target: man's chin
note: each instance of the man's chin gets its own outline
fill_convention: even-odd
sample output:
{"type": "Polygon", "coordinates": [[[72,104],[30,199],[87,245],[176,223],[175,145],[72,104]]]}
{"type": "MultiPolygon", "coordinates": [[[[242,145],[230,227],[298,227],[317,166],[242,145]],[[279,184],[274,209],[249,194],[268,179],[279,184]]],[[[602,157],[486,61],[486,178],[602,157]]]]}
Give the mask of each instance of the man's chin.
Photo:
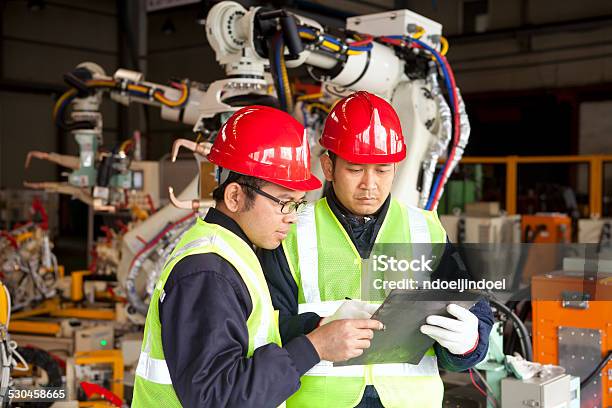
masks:
{"type": "Polygon", "coordinates": [[[377,203],[363,203],[357,202],[353,207],[352,211],[354,215],[361,216],[367,216],[377,212],[378,210],[381,206],[381,204],[377,203]]]}
{"type": "Polygon", "coordinates": [[[263,243],[261,245],[257,245],[259,248],[269,250],[273,250],[279,247],[280,246],[282,241],[280,240],[274,240],[276,241],[263,243]]]}

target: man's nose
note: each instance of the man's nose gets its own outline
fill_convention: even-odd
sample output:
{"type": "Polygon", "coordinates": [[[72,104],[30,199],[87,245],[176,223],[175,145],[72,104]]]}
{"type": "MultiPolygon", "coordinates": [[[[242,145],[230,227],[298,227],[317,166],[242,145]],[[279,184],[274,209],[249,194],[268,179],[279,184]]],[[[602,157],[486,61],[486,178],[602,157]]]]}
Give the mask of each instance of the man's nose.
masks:
{"type": "Polygon", "coordinates": [[[294,224],[297,220],[297,213],[296,211],[292,211],[292,212],[288,214],[284,214],[283,221],[285,223],[290,224],[294,224]]]}
{"type": "Polygon", "coordinates": [[[376,176],[373,171],[365,170],[362,178],[360,187],[363,189],[370,190],[375,190],[377,185],[376,178],[376,176]]]}

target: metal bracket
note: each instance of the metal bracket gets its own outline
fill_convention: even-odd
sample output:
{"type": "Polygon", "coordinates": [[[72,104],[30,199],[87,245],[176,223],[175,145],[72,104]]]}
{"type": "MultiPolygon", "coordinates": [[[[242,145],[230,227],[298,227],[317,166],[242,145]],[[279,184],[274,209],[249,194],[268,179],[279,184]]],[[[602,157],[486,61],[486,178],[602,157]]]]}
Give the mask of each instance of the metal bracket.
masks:
{"type": "Polygon", "coordinates": [[[579,309],[584,310],[588,309],[589,305],[590,295],[587,293],[577,292],[564,291],[562,294],[562,307],[564,308],[579,309]]]}

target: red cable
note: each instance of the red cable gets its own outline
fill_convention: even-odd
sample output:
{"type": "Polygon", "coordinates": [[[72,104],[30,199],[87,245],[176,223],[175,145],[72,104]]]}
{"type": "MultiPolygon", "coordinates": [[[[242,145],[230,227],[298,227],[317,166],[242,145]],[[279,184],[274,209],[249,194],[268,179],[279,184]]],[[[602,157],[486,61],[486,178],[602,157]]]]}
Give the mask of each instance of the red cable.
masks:
{"type": "Polygon", "coordinates": [[[449,91],[453,92],[453,105],[454,109],[453,118],[454,123],[453,134],[453,145],[448,160],[449,166],[443,171],[445,171],[434,195],[431,208],[433,209],[438,202],[444,185],[449,176],[449,172],[451,168],[450,165],[454,159],[460,136],[460,116],[459,111],[458,96],[456,88],[456,84],[453,72],[445,57],[441,55],[440,57],[446,66],[451,84],[452,89],[449,91]]]}
{"type": "Polygon", "coordinates": [[[151,211],[151,214],[155,213],[158,210],[156,210],[154,202],[152,198],[151,194],[147,194],[146,199],[151,211]]]}
{"type": "Polygon", "coordinates": [[[347,44],[350,46],[361,46],[370,44],[373,40],[373,36],[368,34],[358,34],[361,36],[366,36],[366,38],[362,40],[351,42],[347,44]]]}
{"type": "Polygon", "coordinates": [[[176,222],[168,226],[163,230],[152,240],[148,243],[135,255],[130,264],[128,271],[132,269],[133,265],[140,255],[157,243],[166,233],[177,225],[184,222],[193,216],[196,212],[192,212],[187,215],[176,222]]]}
{"type": "Polygon", "coordinates": [[[470,378],[472,383],[477,390],[484,396],[485,396],[487,400],[491,402],[493,406],[497,408],[497,404],[495,400],[488,395],[476,382],[473,376],[473,370],[469,369],[470,378]]]}
{"type": "Polygon", "coordinates": [[[17,241],[9,232],[5,231],[0,231],[0,236],[4,236],[9,242],[11,246],[15,249],[19,248],[18,247],[17,241]]]}
{"type": "Polygon", "coordinates": [[[40,200],[39,197],[34,197],[31,207],[32,211],[32,218],[36,213],[40,213],[41,217],[41,220],[40,225],[41,229],[46,230],[48,229],[48,215],[44,207],[44,206],[40,200]]]}

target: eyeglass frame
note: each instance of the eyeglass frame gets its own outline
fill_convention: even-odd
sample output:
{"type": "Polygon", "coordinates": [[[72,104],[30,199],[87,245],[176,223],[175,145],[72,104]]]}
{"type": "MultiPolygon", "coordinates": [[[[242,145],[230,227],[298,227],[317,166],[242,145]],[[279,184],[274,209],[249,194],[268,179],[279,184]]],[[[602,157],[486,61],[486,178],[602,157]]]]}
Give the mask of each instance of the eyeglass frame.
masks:
{"type": "Polygon", "coordinates": [[[281,206],[281,213],[286,215],[290,214],[294,212],[298,214],[303,211],[304,207],[308,202],[305,200],[298,202],[291,200],[284,201],[254,186],[244,183],[236,183],[242,186],[246,187],[252,190],[256,193],[275,202],[281,206]],[[288,212],[287,213],[283,212],[284,207],[291,203],[295,204],[295,209],[288,212]]]}

